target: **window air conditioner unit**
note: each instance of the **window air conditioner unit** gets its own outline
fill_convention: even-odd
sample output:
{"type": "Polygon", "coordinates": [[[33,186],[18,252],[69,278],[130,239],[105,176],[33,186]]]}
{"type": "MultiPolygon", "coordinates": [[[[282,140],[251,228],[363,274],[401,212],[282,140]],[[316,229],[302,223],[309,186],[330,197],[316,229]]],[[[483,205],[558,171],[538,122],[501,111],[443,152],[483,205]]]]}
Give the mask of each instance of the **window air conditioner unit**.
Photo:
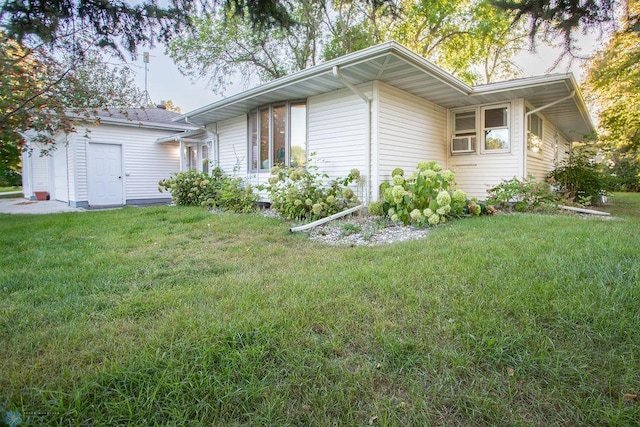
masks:
{"type": "Polygon", "coordinates": [[[452,143],[451,147],[452,153],[469,153],[474,151],[474,144],[475,136],[462,136],[458,137],[452,137],[452,143]]]}

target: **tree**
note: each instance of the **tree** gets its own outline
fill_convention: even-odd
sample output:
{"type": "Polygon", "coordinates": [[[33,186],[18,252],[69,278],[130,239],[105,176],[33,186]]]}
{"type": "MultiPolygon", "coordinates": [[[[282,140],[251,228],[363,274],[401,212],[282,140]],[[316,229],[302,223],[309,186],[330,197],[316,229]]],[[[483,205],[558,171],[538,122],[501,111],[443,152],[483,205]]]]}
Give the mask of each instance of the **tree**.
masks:
{"type": "Polygon", "coordinates": [[[637,19],[640,13],[640,1],[630,1],[625,14],[620,17],[619,28],[605,47],[595,55],[590,64],[587,76],[587,88],[596,97],[599,110],[599,142],[616,164],[638,165],[640,161],[640,95],[640,33],[636,31],[637,19]]]}
{"type": "Polygon", "coordinates": [[[159,104],[164,106],[166,110],[175,112],[180,113],[181,113],[181,108],[178,106],[174,104],[172,100],[161,100],[159,104]]]}
{"type": "Polygon", "coordinates": [[[168,52],[183,73],[194,78],[209,77],[209,83],[214,92],[221,93],[240,76],[246,84],[257,81],[268,81],[305,68],[316,63],[321,39],[320,21],[322,12],[321,2],[310,0],[295,1],[286,12],[297,20],[293,26],[274,28],[268,31],[256,31],[251,22],[245,20],[223,8],[221,8],[194,20],[194,33],[186,33],[178,37],[168,45],[168,52]]]}
{"type": "Polygon", "coordinates": [[[95,120],[95,109],[111,106],[140,106],[143,99],[141,91],[135,86],[129,69],[123,66],[117,67],[108,65],[100,51],[85,52],[84,56],[85,60],[76,66],[58,58],[42,45],[35,49],[30,49],[13,40],[3,37],[0,41],[0,141],[3,153],[14,155],[24,147],[25,134],[29,134],[31,139],[41,145],[43,153],[47,153],[53,146],[53,137],[60,132],[68,133],[74,131],[74,121],[65,113],[73,107],[89,120],[95,120]]]}
{"type": "Polygon", "coordinates": [[[523,46],[526,35],[522,25],[512,24],[513,17],[484,0],[423,0],[419,1],[403,0],[402,7],[402,18],[391,25],[385,38],[395,39],[470,84],[488,83],[494,80],[513,77],[521,71],[511,59],[523,46]]]}
{"type": "Polygon", "coordinates": [[[194,33],[185,33],[170,44],[168,51],[183,73],[194,78],[207,77],[214,92],[221,93],[240,76],[246,85],[265,82],[303,69],[315,64],[386,41],[395,39],[469,83],[482,83],[516,75],[520,71],[510,59],[520,49],[527,35],[521,27],[511,25],[512,18],[484,0],[460,0],[418,1],[402,0],[381,2],[344,0],[325,1],[315,0],[303,0],[287,5],[287,13],[296,21],[289,27],[274,28],[267,32],[255,31],[250,23],[224,9],[194,20],[194,33]]]}
{"type": "MultiPolygon", "coordinates": [[[[575,33],[580,30],[584,31],[594,29],[602,31],[607,29],[615,20],[617,8],[627,9],[627,2],[632,0],[591,0],[587,1],[579,0],[492,0],[495,5],[504,10],[515,12],[515,21],[529,19],[530,38],[533,42],[539,33],[555,35],[559,34],[563,37],[565,52],[572,54],[575,50],[575,33]]],[[[640,32],[637,14],[634,19],[633,31],[640,32]]]]}

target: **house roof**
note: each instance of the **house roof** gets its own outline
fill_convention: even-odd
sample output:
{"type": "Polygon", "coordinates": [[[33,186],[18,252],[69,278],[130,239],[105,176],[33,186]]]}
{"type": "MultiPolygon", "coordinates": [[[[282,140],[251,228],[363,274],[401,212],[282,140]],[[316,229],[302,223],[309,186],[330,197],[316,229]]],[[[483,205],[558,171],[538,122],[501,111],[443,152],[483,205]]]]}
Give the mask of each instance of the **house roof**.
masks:
{"type": "Polygon", "coordinates": [[[176,131],[189,130],[195,129],[195,126],[191,125],[180,119],[181,114],[161,108],[104,108],[93,111],[85,110],[81,113],[77,111],[71,112],[68,114],[81,120],[89,120],[95,116],[99,117],[101,124],[116,124],[126,126],[144,127],[176,131]]]}
{"type": "Polygon", "coordinates": [[[578,140],[595,130],[584,100],[573,74],[554,74],[499,82],[471,87],[395,41],[391,41],[340,57],[264,84],[213,103],[179,116],[175,120],[184,120],[201,126],[242,115],[261,105],[279,101],[301,99],[345,88],[344,84],[332,74],[334,67],[338,67],[341,74],[354,85],[378,80],[447,108],[454,108],[507,101],[513,99],[524,98],[535,108],[549,106],[541,111],[564,135],[573,140],[578,140]]]}

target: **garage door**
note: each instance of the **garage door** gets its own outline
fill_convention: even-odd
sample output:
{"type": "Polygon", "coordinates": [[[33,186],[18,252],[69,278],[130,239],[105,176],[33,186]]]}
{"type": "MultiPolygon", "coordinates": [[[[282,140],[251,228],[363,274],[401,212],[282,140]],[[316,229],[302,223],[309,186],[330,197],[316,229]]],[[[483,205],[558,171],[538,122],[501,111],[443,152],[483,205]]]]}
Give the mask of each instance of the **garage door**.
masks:
{"type": "Polygon", "coordinates": [[[90,143],[88,150],[88,175],[89,205],[94,206],[105,206],[120,205],[124,204],[123,191],[122,168],[122,150],[121,145],[90,143]]]}

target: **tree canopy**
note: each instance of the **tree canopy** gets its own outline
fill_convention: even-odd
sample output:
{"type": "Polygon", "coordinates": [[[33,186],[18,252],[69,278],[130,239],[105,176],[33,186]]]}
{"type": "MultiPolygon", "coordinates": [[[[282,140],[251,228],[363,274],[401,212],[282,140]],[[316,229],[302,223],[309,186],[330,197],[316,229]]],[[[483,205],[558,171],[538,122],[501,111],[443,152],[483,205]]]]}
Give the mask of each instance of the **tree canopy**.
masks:
{"type": "MultiPolygon", "coordinates": [[[[74,130],[74,122],[67,116],[66,111],[71,108],[82,109],[87,111],[107,106],[142,106],[143,95],[135,85],[130,70],[123,66],[110,66],[100,51],[85,52],[85,61],[76,63],[57,57],[43,45],[30,49],[7,37],[1,37],[0,42],[0,143],[22,149],[25,134],[29,133],[34,140],[42,144],[44,152],[51,148],[54,135],[59,132],[70,132],[74,130]]],[[[13,153],[13,148],[4,150],[13,153]]]]}
{"type": "Polygon", "coordinates": [[[640,34],[635,28],[640,11],[640,1],[630,1],[627,13],[621,16],[619,28],[605,47],[595,55],[590,65],[587,77],[587,87],[597,98],[600,111],[599,116],[600,130],[599,140],[608,151],[614,151],[621,155],[634,157],[640,159],[640,34]]]}
{"type": "Polygon", "coordinates": [[[277,78],[339,56],[390,40],[397,40],[470,84],[484,83],[517,75],[519,69],[511,60],[514,54],[523,47],[526,34],[523,25],[512,25],[513,17],[490,4],[488,0],[401,0],[381,2],[339,0],[333,1],[301,0],[286,4],[285,11],[294,20],[290,26],[272,28],[268,31],[255,31],[252,24],[223,7],[194,19],[193,31],[177,36],[168,48],[168,52],[183,73],[194,78],[208,78],[213,90],[220,93],[231,83],[240,77],[249,85],[277,78]]]}

